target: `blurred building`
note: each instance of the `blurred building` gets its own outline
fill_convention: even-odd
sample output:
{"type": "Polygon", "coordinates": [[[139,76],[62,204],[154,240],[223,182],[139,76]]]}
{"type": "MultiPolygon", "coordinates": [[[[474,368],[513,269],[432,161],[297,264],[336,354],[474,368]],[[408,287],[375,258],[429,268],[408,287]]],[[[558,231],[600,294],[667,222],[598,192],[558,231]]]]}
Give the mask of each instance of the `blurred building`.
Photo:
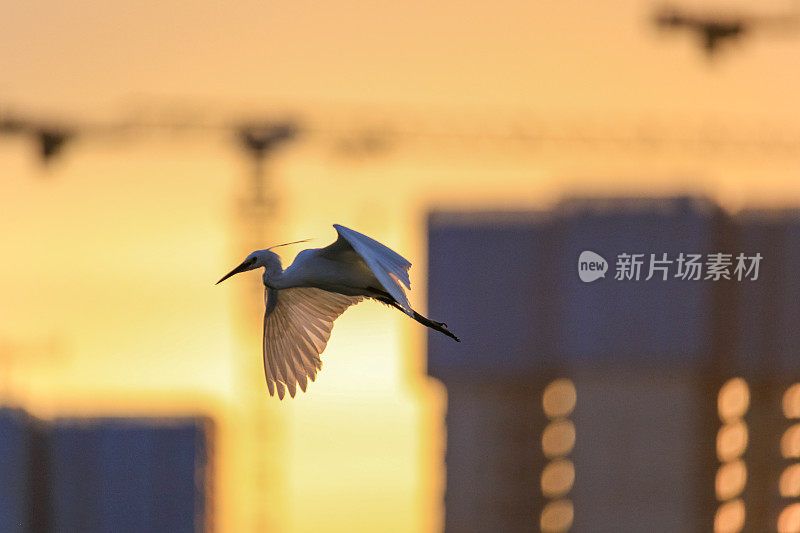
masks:
{"type": "Polygon", "coordinates": [[[211,491],[210,447],[212,442],[211,423],[203,418],[93,418],[59,419],[49,422],[36,419],[19,410],[1,409],[0,417],[0,531],[4,533],[41,532],[196,532],[213,530],[209,510],[211,491]]]}
{"type": "Polygon", "coordinates": [[[32,421],[24,411],[13,409],[1,409],[0,414],[0,481],[0,532],[21,532],[34,531],[31,500],[33,496],[35,476],[34,472],[35,454],[33,450],[36,435],[32,421]]]}
{"type": "Polygon", "coordinates": [[[429,220],[429,312],[463,338],[461,345],[431,331],[428,342],[428,372],[447,387],[445,529],[449,532],[491,531],[666,532],[800,531],[800,296],[800,211],[749,211],[731,215],[710,202],[694,198],[566,200],[550,213],[433,213],[429,220]],[[689,258],[700,265],[699,280],[689,268],[689,258]]]}

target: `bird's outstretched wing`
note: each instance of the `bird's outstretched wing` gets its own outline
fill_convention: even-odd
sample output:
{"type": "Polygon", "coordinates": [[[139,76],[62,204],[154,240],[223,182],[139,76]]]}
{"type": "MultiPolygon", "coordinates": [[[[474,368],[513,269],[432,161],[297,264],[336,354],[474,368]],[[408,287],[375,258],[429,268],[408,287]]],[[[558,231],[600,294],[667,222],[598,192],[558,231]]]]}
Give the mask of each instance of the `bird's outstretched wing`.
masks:
{"type": "Polygon", "coordinates": [[[333,224],[339,236],[337,241],[322,250],[323,254],[331,257],[351,251],[355,251],[363,260],[387,292],[394,298],[407,314],[414,315],[402,285],[410,290],[410,281],[408,271],[411,265],[409,261],[394,251],[377,241],[367,236],[338,224],[333,224]]]}
{"type": "Polygon", "coordinates": [[[277,391],[279,398],[284,399],[286,387],[291,397],[295,397],[297,384],[305,392],[308,380],[313,381],[322,366],[320,355],[324,350],[330,337],[334,322],[347,308],[364,298],[357,296],[346,296],[320,289],[303,287],[278,290],[268,288],[265,293],[266,305],[263,328],[263,354],[265,375],[268,389],[271,396],[277,391]]]}

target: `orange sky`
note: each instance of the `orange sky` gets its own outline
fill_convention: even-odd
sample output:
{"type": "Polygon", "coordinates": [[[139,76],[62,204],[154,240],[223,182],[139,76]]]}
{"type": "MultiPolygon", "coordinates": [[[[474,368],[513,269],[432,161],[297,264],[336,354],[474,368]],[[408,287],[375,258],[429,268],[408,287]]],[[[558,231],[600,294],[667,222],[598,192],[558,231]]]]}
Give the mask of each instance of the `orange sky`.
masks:
{"type": "MultiPolygon", "coordinates": [[[[556,125],[594,123],[630,130],[639,123],[664,125],[669,131],[759,138],[774,131],[796,133],[800,122],[799,38],[753,35],[709,63],[687,34],[657,35],[647,21],[657,2],[620,0],[598,3],[573,1],[427,2],[238,2],[71,2],[6,0],[0,10],[0,102],[33,112],[80,118],[130,113],[132,101],[211,106],[211,113],[294,109],[310,113],[321,126],[333,114],[369,117],[370,111],[408,121],[421,116],[446,129],[479,131],[484,119],[504,125],[519,117],[545,117],[556,125]]],[[[62,340],[67,355],[44,367],[27,362],[18,365],[14,393],[43,413],[188,409],[195,402],[223,414],[237,397],[233,312],[241,281],[211,284],[237,263],[234,202],[247,171],[232,143],[218,137],[155,135],[135,141],[77,140],[43,176],[26,141],[0,137],[0,295],[0,336],[28,346],[52,335],[62,340]]],[[[425,308],[425,213],[429,208],[463,206],[542,207],[567,194],[660,193],[690,192],[710,195],[732,209],[755,204],[799,204],[798,153],[754,149],[528,144],[405,140],[373,158],[350,159],[335,155],[331,140],[310,135],[280,156],[272,168],[284,207],[275,241],[313,237],[315,247],[333,240],[333,221],[370,233],[412,259],[412,302],[425,308]]],[[[287,445],[281,461],[288,496],[280,514],[285,531],[431,531],[440,521],[443,390],[422,376],[424,331],[378,304],[364,304],[341,317],[324,357],[325,368],[307,394],[281,405],[287,445]]],[[[242,525],[233,473],[222,484],[219,523],[228,531],[242,525]]],[[[255,340],[249,360],[259,373],[260,350],[255,340]]],[[[759,8],[775,10],[795,4],[768,2],[759,8]]]]}
{"type": "MultiPolygon", "coordinates": [[[[726,114],[733,111],[797,116],[796,38],[754,34],[710,67],[690,37],[684,34],[659,35],[648,21],[659,2],[620,0],[608,2],[502,0],[498,2],[331,2],[191,2],[165,0],[127,5],[96,0],[70,2],[9,0],[0,7],[0,73],[0,95],[37,104],[83,109],[117,105],[122,98],[137,94],[181,97],[193,96],[268,105],[278,100],[304,104],[310,101],[396,102],[447,105],[524,107],[538,110],[647,112],[668,115],[673,112],[726,114]]],[[[707,1],[690,3],[695,7],[734,6],[753,11],[748,2],[707,1]]],[[[759,2],[759,11],[774,12],[794,6],[796,1],[759,2]]]]}

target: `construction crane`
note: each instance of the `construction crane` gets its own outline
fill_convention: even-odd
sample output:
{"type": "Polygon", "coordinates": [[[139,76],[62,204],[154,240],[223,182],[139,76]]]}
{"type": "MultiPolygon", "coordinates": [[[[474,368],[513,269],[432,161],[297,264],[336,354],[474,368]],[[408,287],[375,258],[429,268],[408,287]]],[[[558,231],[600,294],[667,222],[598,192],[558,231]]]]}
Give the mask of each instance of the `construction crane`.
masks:
{"type": "Polygon", "coordinates": [[[687,30],[696,34],[699,44],[710,59],[718,53],[723,43],[730,42],[758,32],[793,32],[797,30],[800,19],[797,13],[791,13],[772,15],[765,15],[730,13],[702,14],[686,12],[674,6],[664,6],[657,11],[653,19],[656,26],[663,30],[687,30]]]}
{"type": "MultiPolygon", "coordinates": [[[[279,504],[285,484],[280,466],[283,447],[280,415],[273,402],[267,401],[260,357],[255,357],[251,347],[260,343],[245,342],[239,348],[239,381],[242,385],[241,396],[243,400],[243,424],[239,431],[249,431],[248,470],[245,474],[249,477],[248,501],[242,511],[249,531],[280,532],[285,526],[275,512],[283,506],[279,504]]],[[[274,184],[270,183],[267,163],[280,147],[294,139],[298,133],[298,127],[292,121],[265,121],[243,123],[235,128],[237,142],[248,156],[252,165],[247,185],[238,204],[240,228],[239,251],[262,248],[274,233],[276,222],[279,217],[279,195],[274,184]]],[[[244,337],[249,340],[254,333],[260,335],[262,296],[255,300],[247,296],[263,293],[261,287],[255,292],[250,285],[240,298],[244,305],[240,312],[247,325],[244,337]]]]}

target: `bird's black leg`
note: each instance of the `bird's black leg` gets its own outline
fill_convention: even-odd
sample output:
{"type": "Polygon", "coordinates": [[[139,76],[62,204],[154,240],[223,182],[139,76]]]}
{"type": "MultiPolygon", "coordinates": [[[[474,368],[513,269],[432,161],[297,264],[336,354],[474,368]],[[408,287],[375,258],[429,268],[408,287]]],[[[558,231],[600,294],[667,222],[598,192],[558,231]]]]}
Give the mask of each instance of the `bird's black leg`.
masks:
{"type": "Polygon", "coordinates": [[[426,326],[442,333],[453,339],[458,342],[460,342],[459,338],[447,329],[447,325],[444,323],[431,320],[415,311],[411,310],[413,311],[413,318],[417,321],[426,326]]]}
{"type": "MultiPolygon", "coordinates": [[[[450,331],[445,323],[433,321],[417,312],[412,309],[414,319],[425,326],[440,332],[460,343],[460,339],[450,331]]],[[[388,305],[390,305],[401,311],[405,314],[405,311],[387,292],[375,290],[378,295],[373,298],[388,305]]]]}

